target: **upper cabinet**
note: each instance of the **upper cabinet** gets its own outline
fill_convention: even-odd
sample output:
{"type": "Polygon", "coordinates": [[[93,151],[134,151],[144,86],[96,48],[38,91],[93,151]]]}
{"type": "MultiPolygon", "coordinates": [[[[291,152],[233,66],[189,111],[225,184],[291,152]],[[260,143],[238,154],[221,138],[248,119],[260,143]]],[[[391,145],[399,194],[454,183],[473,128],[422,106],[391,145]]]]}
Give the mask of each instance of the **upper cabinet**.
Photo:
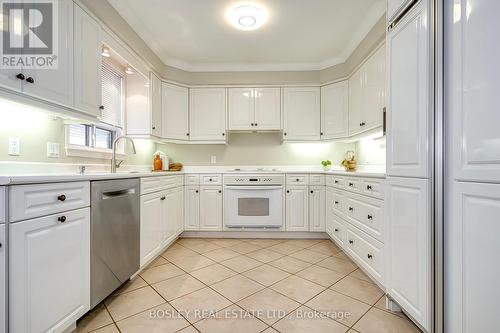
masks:
{"type": "Polygon", "coordinates": [[[189,140],[189,118],[188,114],[189,110],[189,97],[188,88],[166,83],[162,83],[162,137],[166,139],[181,140],[189,140]]]}
{"type": "Polygon", "coordinates": [[[228,91],[228,118],[229,122],[228,127],[229,130],[281,130],[281,117],[280,88],[229,88],[228,91]]]}
{"type": "Polygon", "coordinates": [[[150,97],[151,119],[151,135],[160,137],[162,133],[161,125],[162,127],[162,83],[160,79],[152,72],[150,74],[150,97]]]}
{"type": "Polygon", "coordinates": [[[75,4],[74,9],[74,85],[75,89],[74,100],[74,104],[75,108],[90,115],[98,117],[102,114],[99,108],[101,104],[101,29],[98,23],[85,12],[85,11],[75,4]]]}
{"type": "Polygon", "coordinates": [[[348,135],[348,80],[321,87],[321,139],[333,139],[347,137],[348,135]]]}
{"type": "MultiPolygon", "coordinates": [[[[430,120],[431,102],[429,98],[430,56],[429,52],[430,40],[426,1],[422,1],[407,14],[387,35],[388,73],[389,83],[387,113],[387,174],[393,176],[428,178],[430,174],[429,160],[430,120]]],[[[478,119],[477,107],[474,106],[474,117],[478,119]]]]}
{"type": "Polygon", "coordinates": [[[320,121],[320,87],[295,87],[293,88],[283,88],[284,115],[284,125],[283,132],[284,140],[297,141],[314,141],[320,140],[320,134],[321,130],[320,121]]]}
{"type": "Polygon", "coordinates": [[[192,88],[190,91],[190,128],[189,137],[190,141],[226,142],[226,126],[225,122],[226,116],[226,88],[192,88]]]}
{"type": "Polygon", "coordinates": [[[403,12],[403,10],[417,0],[388,0],[387,3],[387,20],[388,22],[392,22],[397,16],[403,12]]]}
{"type": "Polygon", "coordinates": [[[349,135],[354,135],[380,127],[381,128],[383,124],[383,109],[385,106],[385,80],[386,70],[385,49],[382,45],[374,54],[370,56],[356,72],[349,78],[349,135]]]}

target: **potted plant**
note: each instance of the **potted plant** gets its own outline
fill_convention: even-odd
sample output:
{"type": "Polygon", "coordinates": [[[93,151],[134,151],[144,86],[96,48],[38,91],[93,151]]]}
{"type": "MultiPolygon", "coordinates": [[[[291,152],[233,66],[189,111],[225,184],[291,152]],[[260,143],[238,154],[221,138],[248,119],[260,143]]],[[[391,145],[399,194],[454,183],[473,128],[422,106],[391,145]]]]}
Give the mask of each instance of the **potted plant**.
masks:
{"type": "Polygon", "coordinates": [[[321,162],[322,166],[325,171],[329,171],[331,168],[331,164],[332,164],[330,160],[324,160],[322,161],[321,162]]]}

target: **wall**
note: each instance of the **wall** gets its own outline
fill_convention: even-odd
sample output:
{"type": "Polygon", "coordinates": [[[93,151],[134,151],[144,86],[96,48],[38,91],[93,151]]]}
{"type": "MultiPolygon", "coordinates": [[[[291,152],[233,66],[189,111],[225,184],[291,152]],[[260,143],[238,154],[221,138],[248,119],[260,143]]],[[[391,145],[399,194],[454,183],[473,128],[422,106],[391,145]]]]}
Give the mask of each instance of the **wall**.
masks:
{"type": "Polygon", "coordinates": [[[163,151],[176,162],[180,162],[186,165],[210,165],[210,156],[215,155],[217,159],[216,165],[230,165],[234,166],[247,165],[263,166],[270,165],[320,165],[321,160],[330,159],[334,165],[338,165],[343,158],[346,150],[354,149],[354,144],[338,143],[282,143],[280,133],[253,133],[251,134],[229,134],[229,145],[189,145],[167,144],[158,144],[158,149],[163,151]]]}
{"type": "Polygon", "coordinates": [[[386,142],[385,137],[381,138],[381,133],[377,133],[363,138],[356,142],[355,147],[356,156],[358,161],[358,164],[362,165],[379,166],[384,166],[386,163],[386,142]]]}

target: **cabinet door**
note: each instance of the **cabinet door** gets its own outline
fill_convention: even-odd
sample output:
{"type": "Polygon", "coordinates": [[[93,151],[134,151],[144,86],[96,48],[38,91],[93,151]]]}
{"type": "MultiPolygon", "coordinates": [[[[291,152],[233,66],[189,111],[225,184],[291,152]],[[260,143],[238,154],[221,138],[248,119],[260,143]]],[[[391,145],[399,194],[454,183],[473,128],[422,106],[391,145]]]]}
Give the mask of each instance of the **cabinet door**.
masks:
{"type": "Polygon", "coordinates": [[[259,130],[281,130],[281,88],[255,88],[255,127],[259,130]]]}
{"type": "Polygon", "coordinates": [[[255,101],[253,88],[228,88],[228,99],[229,101],[228,110],[229,130],[245,130],[254,129],[255,118],[254,115],[254,107],[255,101]]]}
{"type": "Polygon", "coordinates": [[[75,4],[74,7],[74,88],[75,100],[74,102],[75,108],[92,116],[101,116],[100,108],[101,102],[101,29],[98,23],[85,12],[85,11],[75,4]]]}
{"type": "Polygon", "coordinates": [[[199,186],[186,186],[185,189],[184,212],[185,210],[184,229],[187,230],[195,230],[195,231],[200,229],[200,199],[199,186]]]}
{"type": "Polygon", "coordinates": [[[162,239],[161,243],[160,248],[164,248],[168,244],[176,237],[176,233],[178,228],[178,207],[176,188],[167,190],[160,199],[162,202],[162,212],[161,216],[162,224],[162,239]]]}
{"type": "Polygon", "coordinates": [[[141,267],[155,257],[158,252],[165,237],[166,221],[163,220],[164,206],[162,198],[165,195],[160,192],[150,194],[141,196],[140,227],[140,247],[141,267]]]}
{"type": "Polygon", "coordinates": [[[325,232],[325,213],[326,215],[325,206],[325,186],[309,186],[309,231],[320,232],[325,232]]]}
{"type": "Polygon", "coordinates": [[[188,115],[189,109],[189,105],[188,88],[186,88],[166,83],[162,83],[162,130],[163,132],[162,137],[167,139],[184,140],[188,140],[189,138],[188,134],[189,130],[189,119],[188,115]]]}
{"type": "Polygon", "coordinates": [[[24,69],[23,72],[27,78],[31,77],[34,83],[30,83],[26,80],[23,84],[23,92],[30,95],[52,102],[73,108],[73,79],[74,81],[73,64],[73,5],[73,1],[58,1],[53,3],[58,5],[58,19],[57,23],[58,29],[58,39],[57,43],[58,47],[58,51],[57,58],[58,62],[57,69],[24,69]]]}
{"type": "Polygon", "coordinates": [[[6,300],[7,302],[6,295],[6,272],[7,266],[6,268],[7,263],[6,256],[6,248],[7,244],[6,243],[5,224],[0,224],[0,285],[0,333],[5,333],[7,328],[6,327],[6,315],[7,307],[6,300]]]}
{"type": "Polygon", "coordinates": [[[175,235],[176,237],[182,233],[184,229],[184,187],[182,186],[175,189],[175,201],[176,215],[175,213],[176,219],[176,230],[175,235]]]}
{"type": "Polygon", "coordinates": [[[361,67],[350,77],[348,85],[349,93],[349,98],[348,96],[349,104],[348,106],[349,110],[348,123],[350,136],[357,134],[363,131],[362,125],[362,108],[363,84],[365,75],[364,74],[364,69],[365,68],[361,67]]]}
{"type": "Polygon", "coordinates": [[[225,88],[198,88],[196,89],[190,89],[190,140],[199,141],[225,141],[225,129],[226,107],[226,92],[225,88]]]}
{"type": "Polygon", "coordinates": [[[62,332],[72,325],[79,318],[89,310],[90,306],[90,207],[77,210],[11,224],[9,228],[10,238],[9,283],[9,309],[17,309],[10,312],[10,332],[62,332]]]}
{"type": "Polygon", "coordinates": [[[452,135],[448,150],[451,156],[453,178],[457,180],[465,180],[493,182],[500,182],[500,132],[499,128],[500,118],[497,99],[499,94],[500,76],[500,67],[497,63],[500,56],[500,48],[497,42],[500,23],[494,14],[500,12],[500,1],[470,1],[458,0],[449,5],[449,14],[446,18],[446,23],[445,48],[450,51],[445,53],[445,61],[447,108],[446,112],[447,120],[452,135]],[[455,14],[451,14],[452,6],[455,14]]]}
{"type": "Polygon", "coordinates": [[[223,208],[222,205],[222,186],[200,186],[200,230],[209,230],[222,231],[223,208]]]}
{"type": "Polygon", "coordinates": [[[161,124],[162,126],[162,82],[155,74],[151,72],[150,75],[150,96],[151,118],[151,134],[155,136],[160,137],[162,133],[161,124]]]}
{"type": "Polygon", "coordinates": [[[0,86],[6,88],[11,89],[17,92],[20,92],[22,88],[23,82],[22,80],[17,78],[16,75],[24,73],[22,69],[8,69],[2,68],[0,71],[0,86]]]}
{"type": "Polygon", "coordinates": [[[343,81],[338,83],[332,84],[321,88],[321,139],[332,139],[346,137],[348,136],[348,81],[343,81]]]}
{"type": "Polygon", "coordinates": [[[386,196],[385,201],[386,209],[387,239],[386,243],[387,253],[387,292],[394,299],[426,330],[430,331],[431,319],[431,271],[432,265],[431,240],[432,236],[431,231],[430,190],[429,180],[422,179],[400,178],[388,177],[386,183],[386,196]]]}
{"type": "Polygon", "coordinates": [[[309,231],[309,216],[308,209],[309,199],[308,186],[288,186],[286,190],[285,210],[286,226],[286,231],[309,231]]]}
{"type": "Polygon", "coordinates": [[[445,326],[448,332],[461,333],[486,332],[493,332],[498,331],[498,300],[500,296],[500,290],[498,286],[498,277],[500,273],[500,267],[498,263],[498,255],[500,251],[500,243],[499,239],[500,229],[500,185],[494,184],[454,182],[450,191],[451,195],[446,228],[445,251],[445,305],[445,326]]]}
{"type": "Polygon", "coordinates": [[[429,82],[430,78],[429,65],[430,60],[429,49],[429,25],[427,15],[427,1],[421,1],[388,35],[387,41],[389,87],[388,92],[387,119],[387,175],[397,176],[429,178],[430,115],[431,105],[429,98],[429,82]]]}
{"type": "Polygon", "coordinates": [[[381,46],[367,61],[364,66],[366,75],[363,89],[362,104],[362,127],[364,131],[366,131],[380,127],[382,129],[383,117],[383,109],[385,106],[385,84],[386,66],[385,47],[381,46]]]}
{"type": "Polygon", "coordinates": [[[285,140],[294,140],[303,141],[320,139],[320,87],[303,87],[301,88],[284,88],[284,125],[283,134],[285,140]]]}

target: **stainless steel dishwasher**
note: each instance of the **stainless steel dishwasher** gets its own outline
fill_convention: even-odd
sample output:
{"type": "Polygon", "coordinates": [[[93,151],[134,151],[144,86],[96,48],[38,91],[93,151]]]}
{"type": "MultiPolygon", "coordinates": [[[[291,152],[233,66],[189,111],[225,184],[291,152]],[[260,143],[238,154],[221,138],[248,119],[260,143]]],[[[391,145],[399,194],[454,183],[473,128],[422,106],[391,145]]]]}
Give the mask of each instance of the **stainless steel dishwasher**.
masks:
{"type": "Polygon", "coordinates": [[[140,267],[140,179],[121,179],[119,180],[93,181],[91,185],[91,307],[93,308],[133,275],[140,267]]]}

